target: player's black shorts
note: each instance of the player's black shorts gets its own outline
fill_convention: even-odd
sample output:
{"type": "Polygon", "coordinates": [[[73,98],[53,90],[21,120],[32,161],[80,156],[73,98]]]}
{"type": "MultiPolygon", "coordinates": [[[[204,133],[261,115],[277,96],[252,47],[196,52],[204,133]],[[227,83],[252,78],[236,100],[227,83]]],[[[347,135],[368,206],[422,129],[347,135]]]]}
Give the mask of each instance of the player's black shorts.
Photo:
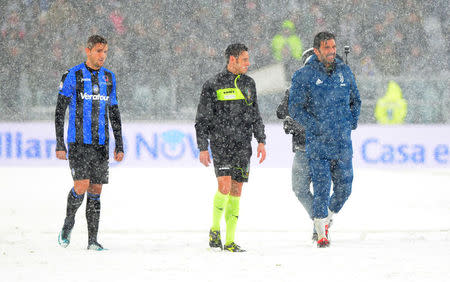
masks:
{"type": "Polygon", "coordinates": [[[247,182],[249,177],[250,159],[252,153],[251,144],[246,142],[247,143],[237,142],[229,142],[226,144],[217,144],[211,143],[211,148],[216,177],[223,176],[231,176],[232,179],[238,182],[247,182]]]}
{"type": "Polygon", "coordinates": [[[69,151],[68,155],[69,159],[69,163],[73,180],[78,180],[89,179],[92,184],[107,184],[109,175],[109,152],[107,146],[84,144],[69,143],[69,151]]]}

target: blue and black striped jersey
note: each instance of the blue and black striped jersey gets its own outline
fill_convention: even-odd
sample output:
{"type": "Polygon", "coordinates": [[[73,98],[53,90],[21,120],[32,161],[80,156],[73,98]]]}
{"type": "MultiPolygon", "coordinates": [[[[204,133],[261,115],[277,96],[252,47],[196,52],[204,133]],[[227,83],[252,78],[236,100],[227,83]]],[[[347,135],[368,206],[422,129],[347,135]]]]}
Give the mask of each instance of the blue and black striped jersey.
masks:
{"type": "MultiPolygon", "coordinates": [[[[62,77],[59,89],[59,98],[64,98],[69,107],[69,116],[67,142],[72,143],[102,145],[107,145],[109,141],[109,129],[108,114],[112,109],[116,108],[118,113],[118,104],[116,90],[116,81],[114,73],[103,67],[98,70],[94,70],[87,67],[84,62],[68,70],[62,77]]],[[[120,116],[118,117],[119,129],[121,131],[120,116]]],[[[121,132],[120,133],[120,140],[115,140],[121,142],[121,132]]],[[[57,139],[60,137],[57,131],[57,139]]],[[[115,125],[112,124],[114,132],[115,125]]],[[[58,118],[58,109],[57,111],[57,120],[58,118]]]]}

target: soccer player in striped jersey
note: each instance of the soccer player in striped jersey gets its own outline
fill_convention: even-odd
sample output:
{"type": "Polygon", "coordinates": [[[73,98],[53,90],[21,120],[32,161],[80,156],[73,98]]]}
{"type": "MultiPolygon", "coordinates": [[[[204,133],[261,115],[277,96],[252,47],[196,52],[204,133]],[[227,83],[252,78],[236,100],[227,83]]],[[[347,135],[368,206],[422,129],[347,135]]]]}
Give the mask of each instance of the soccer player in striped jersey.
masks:
{"type": "Polygon", "coordinates": [[[55,114],[56,148],[56,157],[62,161],[68,158],[74,185],[68,194],[66,216],[63,227],[59,235],[58,242],[64,248],[70,244],[70,237],[75,221],[75,215],[82,202],[87,191],[86,217],[88,228],[88,249],[100,251],[105,249],[97,241],[97,237],[100,215],[100,197],[103,184],[108,184],[109,168],[109,121],[113,130],[115,142],[114,159],[119,162],[123,160],[124,155],[120,114],[118,104],[116,89],[116,79],[114,73],[102,66],[107,58],[108,44],[106,39],[98,35],[93,35],[88,38],[85,50],[87,58],[85,62],[73,67],[63,74],[60,85],[55,114]],[[68,130],[67,134],[68,154],[66,148],[64,138],[64,129],[65,113],[69,106],[68,130]]]}

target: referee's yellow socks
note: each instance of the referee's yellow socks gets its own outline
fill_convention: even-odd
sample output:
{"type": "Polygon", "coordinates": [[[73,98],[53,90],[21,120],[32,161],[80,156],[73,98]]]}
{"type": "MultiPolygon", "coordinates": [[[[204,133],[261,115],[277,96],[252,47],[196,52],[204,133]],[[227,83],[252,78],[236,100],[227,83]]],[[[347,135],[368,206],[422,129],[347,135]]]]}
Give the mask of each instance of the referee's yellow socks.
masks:
{"type": "Polygon", "coordinates": [[[223,194],[219,191],[217,191],[214,197],[213,206],[213,223],[211,229],[211,230],[216,231],[220,231],[220,224],[223,213],[224,210],[227,205],[228,200],[229,196],[223,194]]]}
{"type": "Polygon", "coordinates": [[[230,195],[229,198],[225,213],[225,218],[227,226],[226,233],[226,240],[225,244],[227,245],[233,242],[234,242],[235,234],[239,213],[239,209],[240,197],[238,197],[230,195]]]}

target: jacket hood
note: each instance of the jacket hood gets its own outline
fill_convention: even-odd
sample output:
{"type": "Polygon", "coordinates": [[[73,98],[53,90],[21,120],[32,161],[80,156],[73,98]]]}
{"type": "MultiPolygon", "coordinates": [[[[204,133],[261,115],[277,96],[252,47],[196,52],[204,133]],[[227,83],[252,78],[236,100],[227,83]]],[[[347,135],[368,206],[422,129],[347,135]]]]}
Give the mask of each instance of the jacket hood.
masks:
{"type": "Polygon", "coordinates": [[[396,82],[391,80],[392,81],[389,81],[387,90],[385,95],[387,99],[388,98],[392,100],[401,99],[402,99],[402,91],[400,87],[396,82]]]}
{"type": "Polygon", "coordinates": [[[288,29],[292,32],[295,32],[295,25],[292,21],[288,20],[285,20],[282,25],[282,27],[288,29]]]}

